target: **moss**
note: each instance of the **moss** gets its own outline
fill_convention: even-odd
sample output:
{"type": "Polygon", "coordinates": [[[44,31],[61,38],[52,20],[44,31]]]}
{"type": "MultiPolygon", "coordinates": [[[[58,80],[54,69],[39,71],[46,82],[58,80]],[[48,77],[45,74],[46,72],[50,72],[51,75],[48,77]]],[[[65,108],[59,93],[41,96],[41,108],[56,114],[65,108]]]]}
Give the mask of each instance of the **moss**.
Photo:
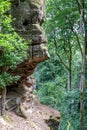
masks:
{"type": "Polygon", "coordinates": [[[3,117],[4,121],[5,121],[9,123],[13,122],[12,121],[10,117],[8,115],[4,114],[3,117]]]}

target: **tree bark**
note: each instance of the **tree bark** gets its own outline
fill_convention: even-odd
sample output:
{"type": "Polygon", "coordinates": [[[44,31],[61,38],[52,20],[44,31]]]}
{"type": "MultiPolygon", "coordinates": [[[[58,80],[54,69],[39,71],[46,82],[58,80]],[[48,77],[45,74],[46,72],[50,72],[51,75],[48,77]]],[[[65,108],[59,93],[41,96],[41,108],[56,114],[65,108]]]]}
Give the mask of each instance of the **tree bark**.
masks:
{"type": "MultiPolygon", "coordinates": [[[[84,38],[85,40],[84,39],[83,49],[82,62],[82,68],[81,77],[80,90],[80,130],[84,130],[84,93],[86,85],[85,82],[86,84],[86,79],[85,75],[86,71],[86,37],[84,38]]],[[[86,36],[86,35],[85,34],[85,36],[86,36]]]]}
{"type": "Polygon", "coordinates": [[[85,44],[83,47],[83,51],[82,64],[82,69],[81,78],[80,91],[80,130],[84,130],[84,96],[85,82],[85,74],[86,60],[85,48],[85,44]]]}
{"type": "Polygon", "coordinates": [[[72,60],[72,49],[70,41],[68,42],[69,44],[69,57],[68,62],[69,66],[68,75],[68,91],[70,91],[72,87],[71,85],[72,79],[72,62],[71,64],[72,60]]]}
{"type": "Polygon", "coordinates": [[[85,77],[86,69],[86,52],[87,38],[86,40],[87,36],[87,28],[85,16],[85,11],[84,13],[85,9],[85,1],[83,0],[82,3],[81,18],[82,22],[81,20],[82,23],[81,28],[83,35],[82,33],[84,41],[83,44],[83,48],[82,63],[82,70],[81,77],[80,92],[80,130],[84,130],[84,95],[86,84],[86,75],[85,77]],[[83,28],[82,24],[83,26],[84,24],[84,29],[83,28]],[[84,31],[84,34],[83,32],[84,31]]]}
{"type": "Polygon", "coordinates": [[[5,115],[5,106],[6,94],[6,87],[4,87],[2,91],[2,92],[1,105],[1,116],[5,115]]]}
{"type": "Polygon", "coordinates": [[[68,85],[67,88],[69,92],[71,89],[71,70],[72,69],[68,70],[68,85]]]}

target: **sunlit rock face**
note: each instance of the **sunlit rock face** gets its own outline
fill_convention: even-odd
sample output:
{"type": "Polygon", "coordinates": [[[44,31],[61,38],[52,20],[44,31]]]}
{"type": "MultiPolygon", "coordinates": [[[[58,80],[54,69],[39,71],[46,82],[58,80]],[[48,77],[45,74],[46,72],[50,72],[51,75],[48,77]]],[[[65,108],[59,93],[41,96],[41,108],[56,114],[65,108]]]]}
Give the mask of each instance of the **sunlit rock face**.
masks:
{"type": "Polygon", "coordinates": [[[19,65],[18,64],[17,70],[14,71],[20,74],[18,75],[24,76],[24,73],[27,72],[27,76],[31,74],[38,63],[42,61],[47,60],[49,58],[49,54],[46,46],[47,40],[47,38],[43,29],[41,26],[42,24],[45,20],[46,19],[45,0],[13,0],[12,3],[11,13],[14,20],[13,21],[13,26],[18,34],[28,41],[29,43],[28,55],[28,59],[23,63],[19,65]],[[20,72],[17,71],[20,69],[20,72]]]}

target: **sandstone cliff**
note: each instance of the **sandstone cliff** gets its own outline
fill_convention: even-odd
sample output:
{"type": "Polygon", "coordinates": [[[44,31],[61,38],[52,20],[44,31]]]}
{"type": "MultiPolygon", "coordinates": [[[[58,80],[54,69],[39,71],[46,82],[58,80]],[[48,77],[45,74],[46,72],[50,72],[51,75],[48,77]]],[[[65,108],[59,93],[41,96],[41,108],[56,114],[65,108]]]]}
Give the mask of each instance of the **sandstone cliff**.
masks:
{"type": "Polygon", "coordinates": [[[26,60],[19,64],[15,70],[11,72],[13,75],[17,75],[17,74],[21,76],[21,78],[17,84],[9,87],[8,85],[7,90],[6,109],[9,117],[6,122],[1,118],[0,119],[1,124],[0,126],[0,130],[7,130],[5,129],[12,130],[50,130],[58,130],[60,114],[55,110],[51,108],[44,105],[41,105],[38,100],[32,93],[35,84],[35,80],[31,75],[34,71],[35,67],[36,69],[37,64],[45,60],[49,59],[49,54],[46,46],[47,42],[47,39],[44,31],[42,27],[42,25],[46,18],[45,0],[12,0],[11,3],[12,3],[11,10],[11,14],[13,18],[13,22],[12,25],[17,33],[26,40],[29,44],[28,52],[28,56],[26,60]]]}

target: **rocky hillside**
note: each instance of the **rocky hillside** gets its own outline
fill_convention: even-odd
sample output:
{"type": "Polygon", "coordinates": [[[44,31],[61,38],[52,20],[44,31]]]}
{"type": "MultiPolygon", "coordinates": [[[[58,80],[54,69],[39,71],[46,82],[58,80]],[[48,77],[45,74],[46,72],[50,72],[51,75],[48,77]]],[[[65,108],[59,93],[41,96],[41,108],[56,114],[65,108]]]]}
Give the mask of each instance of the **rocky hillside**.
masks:
{"type": "Polygon", "coordinates": [[[40,104],[38,100],[35,95],[32,94],[33,86],[32,84],[31,87],[28,88],[26,87],[28,91],[27,90],[24,94],[25,96],[25,100],[21,95],[20,91],[19,90],[22,86],[17,89],[17,86],[10,86],[7,88],[8,92],[7,90],[6,107],[6,115],[2,118],[0,118],[0,130],[58,130],[60,117],[60,113],[57,111],[45,105],[40,104]],[[11,87],[12,89],[9,88],[11,87]]]}

